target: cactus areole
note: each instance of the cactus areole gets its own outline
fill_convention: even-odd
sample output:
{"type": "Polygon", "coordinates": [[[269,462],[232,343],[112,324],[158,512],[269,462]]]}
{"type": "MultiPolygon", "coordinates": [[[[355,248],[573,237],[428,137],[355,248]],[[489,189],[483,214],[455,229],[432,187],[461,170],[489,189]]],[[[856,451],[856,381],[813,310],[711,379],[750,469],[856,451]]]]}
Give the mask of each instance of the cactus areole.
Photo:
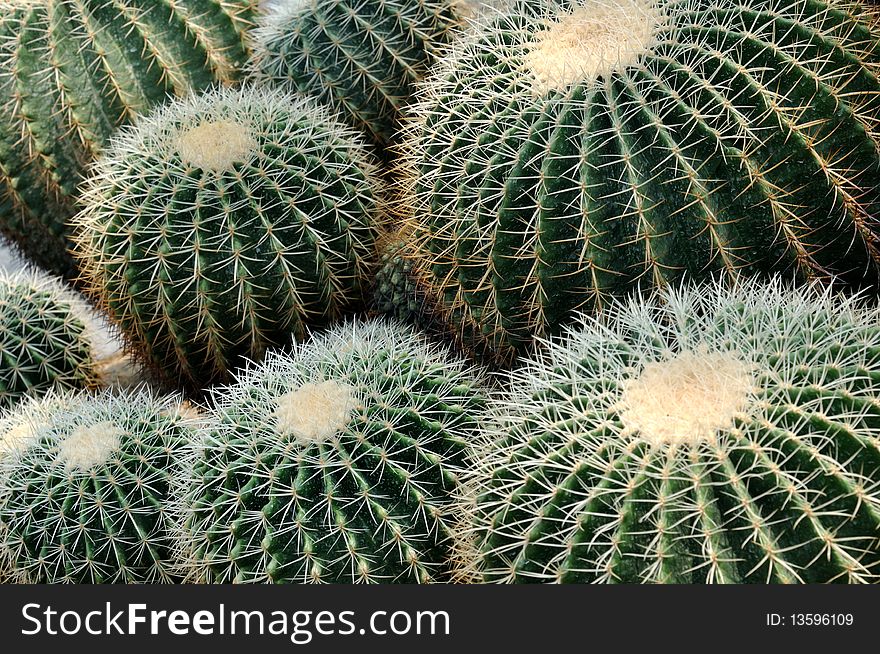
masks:
{"type": "Polygon", "coordinates": [[[599,310],[614,295],[664,286],[680,279],[782,272],[804,279],[837,277],[844,285],[876,287],[880,278],[880,129],[880,85],[877,74],[880,52],[875,10],[857,3],[816,0],[767,0],[745,3],[732,0],[530,0],[496,13],[487,9],[421,87],[403,139],[405,214],[419,233],[420,267],[443,307],[466,340],[487,343],[498,352],[521,351],[534,337],[556,333],[577,310],[599,310]]]}

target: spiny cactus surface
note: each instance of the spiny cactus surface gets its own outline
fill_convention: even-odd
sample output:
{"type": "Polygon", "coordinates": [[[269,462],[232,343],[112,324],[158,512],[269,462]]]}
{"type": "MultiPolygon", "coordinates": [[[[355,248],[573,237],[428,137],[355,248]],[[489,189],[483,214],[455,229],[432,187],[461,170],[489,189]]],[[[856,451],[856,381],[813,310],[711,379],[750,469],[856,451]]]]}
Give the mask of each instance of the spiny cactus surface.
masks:
{"type": "Polygon", "coordinates": [[[93,320],[83,300],[57,280],[43,273],[28,269],[12,273],[0,269],[0,409],[9,408],[29,394],[38,394],[53,388],[81,388],[94,385],[97,380],[95,353],[95,334],[93,320]]]}
{"type": "Polygon", "coordinates": [[[374,164],[355,132],[309,100],[275,90],[244,87],[237,90],[219,89],[170,104],[115,137],[95,167],[83,195],[84,210],[77,216],[77,251],[89,288],[144,358],[171,380],[198,386],[224,377],[245,357],[258,358],[267,347],[288,345],[292,335],[303,336],[307,326],[335,318],[361,301],[375,257],[374,242],[381,212],[381,187],[374,164]]]}
{"type": "Polygon", "coordinates": [[[270,7],[253,33],[253,74],[257,79],[290,86],[331,105],[356,127],[368,133],[379,147],[388,145],[399,126],[400,111],[411,95],[413,85],[426,71],[437,48],[448,42],[457,23],[454,11],[456,0],[384,0],[377,2],[358,0],[293,0],[270,7]]]}
{"type": "Polygon", "coordinates": [[[213,422],[181,477],[180,503],[181,553],[188,579],[201,582],[390,583],[443,581],[450,573],[449,505],[465,462],[466,444],[476,429],[483,400],[478,380],[463,363],[400,324],[382,321],[340,325],[287,353],[271,353],[263,364],[243,371],[235,385],[214,390],[213,422]]]}
{"type": "Polygon", "coordinates": [[[655,0],[531,0],[509,3],[501,12],[486,8],[421,87],[411,110],[403,146],[403,212],[419,235],[420,269],[464,341],[486,343],[504,358],[528,348],[534,337],[555,333],[578,312],[600,309],[613,297],[689,279],[780,271],[805,280],[835,276],[844,284],[876,288],[880,282],[880,81],[880,42],[875,9],[859,3],[816,0],[655,0]]]}
{"type": "Polygon", "coordinates": [[[244,32],[251,22],[253,0],[2,0],[0,8],[0,231],[37,263],[60,274],[73,275],[75,267],[69,253],[69,233],[65,222],[75,213],[76,191],[88,162],[93,160],[114,130],[172,96],[236,79],[245,60],[244,32]]]}
{"type": "Polygon", "coordinates": [[[13,579],[29,583],[147,583],[172,582],[168,510],[170,480],[175,474],[178,455],[195,434],[193,420],[187,417],[175,398],[156,398],[145,392],[117,395],[106,392],[99,394],[53,394],[24,404],[0,420],[0,559],[10,562],[13,579]]]}
{"type": "Polygon", "coordinates": [[[731,289],[716,285],[669,290],[652,300],[616,304],[598,321],[588,317],[513,374],[507,396],[499,402],[475,459],[479,462],[466,484],[464,511],[470,515],[461,555],[462,569],[487,582],[727,583],[878,582],[880,571],[880,310],[863,308],[857,301],[810,289],[791,290],[778,283],[763,285],[750,281],[731,289]]]}

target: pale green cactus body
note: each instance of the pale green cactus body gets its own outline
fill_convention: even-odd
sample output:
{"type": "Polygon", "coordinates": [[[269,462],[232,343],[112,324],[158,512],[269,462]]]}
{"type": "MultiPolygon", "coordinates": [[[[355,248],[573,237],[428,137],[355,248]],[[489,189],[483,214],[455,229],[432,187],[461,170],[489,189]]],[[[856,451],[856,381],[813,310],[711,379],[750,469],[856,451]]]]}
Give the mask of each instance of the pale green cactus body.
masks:
{"type": "Polygon", "coordinates": [[[308,99],[277,90],[245,86],[238,90],[220,89],[170,104],[117,135],[95,165],[83,194],[83,211],[76,216],[77,250],[90,293],[104,306],[136,352],[171,381],[198,386],[226,377],[245,357],[258,358],[268,346],[284,346],[310,326],[333,320],[362,302],[375,261],[374,243],[382,214],[382,185],[374,162],[357,133],[308,99]]]}
{"type": "Polygon", "coordinates": [[[837,277],[842,284],[875,288],[880,284],[880,128],[880,42],[875,9],[859,3],[818,0],[689,0],[533,0],[507,3],[503,10],[482,9],[471,30],[459,39],[421,87],[412,106],[403,146],[403,211],[417,234],[420,268],[437,301],[466,343],[482,343],[504,360],[528,348],[534,338],[554,334],[578,312],[601,309],[611,298],[696,278],[784,272],[805,279],[837,277]]]}
{"type": "Polygon", "coordinates": [[[474,457],[478,463],[468,478],[461,512],[465,515],[460,560],[465,579],[507,583],[878,583],[880,570],[880,311],[829,293],[750,281],[729,288],[714,284],[665,291],[656,299],[615,304],[598,319],[586,318],[512,374],[474,457]]]}
{"type": "Polygon", "coordinates": [[[3,102],[0,118],[0,232],[39,264],[61,274],[73,275],[75,267],[69,253],[69,233],[66,222],[76,210],[76,194],[87,164],[94,159],[115,129],[173,96],[208,87],[217,82],[229,83],[237,79],[247,54],[243,39],[255,9],[253,0],[176,0],[172,3],[147,0],[6,0],[0,3],[0,86],[3,102]]]}
{"type": "Polygon", "coordinates": [[[53,394],[25,403],[0,419],[0,558],[14,580],[30,583],[168,583],[174,581],[168,504],[172,477],[176,475],[177,458],[196,433],[198,421],[175,397],[158,398],[143,392],[116,395],[106,391],[99,394],[53,394]]]}
{"type": "Polygon", "coordinates": [[[215,388],[211,423],[181,477],[179,520],[181,526],[180,551],[185,578],[196,582],[343,583],[420,583],[448,580],[450,572],[452,497],[466,464],[465,453],[485,404],[479,378],[462,362],[405,326],[379,320],[338,326],[297,347],[291,354],[271,353],[264,362],[241,373],[233,386],[215,388]]]}

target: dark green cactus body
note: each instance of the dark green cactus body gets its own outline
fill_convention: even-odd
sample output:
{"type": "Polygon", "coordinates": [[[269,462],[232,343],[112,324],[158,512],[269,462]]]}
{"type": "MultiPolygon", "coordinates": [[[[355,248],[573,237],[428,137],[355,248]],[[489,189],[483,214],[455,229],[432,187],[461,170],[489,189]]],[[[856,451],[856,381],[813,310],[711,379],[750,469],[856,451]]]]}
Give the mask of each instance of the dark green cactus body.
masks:
{"type": "Polygon", "coordinates": [[[54,395],[24,405],[0,420],[0,521],[4,525],[0,537],[3,560],[8,561],[14,578],[29,583],[167,583],[174,580],[171,568],[172,542],[167,508],[170,487],[180,453],[195,433],[191,421],[182,417],[179,403],[170,399],[156,399],[145,393],[117,395],[106,394],[54,395]]]}
{"type": "Polygon", "coordinates": [[[0,3],[0,91],[4,100],[0,130],[0,232],[40,265],[61,274],[72,275],[75,270],[66,222],[75,211],[76,191],[88,163],[96,156],[114,130],[170,97],[235,79],[247,55],[242,39],[252,13],[251,0],[183,0],[172,3],[149,0],[36,0],[0,3]]]}
{"type": "Polygon", "coordinates": [[[880,39],[866,8],[817,0],[768,0],[756,2],[537,1],[490,16],[480,28],[460,40],[422,89],[404,147],[410,170],[405,194],[412,224],[420,233],[421,266],[440,302],[467,341],[485,342],[504,356],[524,349],[536,337],[554,333],[578,311],[602,308],[611,297],[700,277],[781,272],[804,279],[838,277],[842,283],[876,288],[880,279],[880,131],[880,84],[877,77],[880,39]],[[612,63],[598,64],[590,49],[602,35],[595,19],[620,36],[609,44],[612,63]],[[645,25],[654,25],[643,41],[612,65],[623,38],[645,25]],[[560,54],[553,50],[561,41],[572,48],[560,54]]]}
{"type": "Polygon", "coordinates": [[[519,370],[488,434],[473,480],[474,523],[478,536],[471,570],[486,582],[639,583],[876,583],[880,577],[880,334],[877,309],[863,310],[851,301],[773,286],[748,286],[730,291],[715,285],[666,294],[658,301],[613,308],[602,323],[586,321],[549,347],[544,360],[533,360],[519,370]]]}
{"type": "Polygon", "coordinates": [[[82,388],[96,383],[96,369],[93,334],[85,304],[59,282],[41,274],[30,272],[7,274],[0,271],[0,409],[9,408],[28,394],[43,393],[53,388],[82,388]]]}
{"type": "Polygon", "coordinates": [[[441,581],[449,577],[451,547],[449,506],[465,461],[466,448],[484,401],[476,381],[461,363],[404,327],[378,321],[340,326],[297,349],[293,356],[274,353],[259,367],[243,373],[235,386],[216,390],[215,430],[207,436],[192,462],[184,491],[185,556],[188,560],[191,581],[298,583],[335,582],[403,583],[441,581]]]}
{"type": "Polygon", "coordinates": [[[413,325],[424,330],[434,332],[442,329],[443,324],[433,313],[433,305],[428,300],[417,275],[413,269],[411,255],[407,253],[407,242],[395,236],[389,236],[387,242],[380,246],[379,265],[374,279],[372,297],[372,307],[378,312],[392,317],[404,323],[413,325]]]}
{"type": "Polygon", "coordinates": [[[374,242],[380,217],[381,188],[372,159],[354,131],[309,101],[278,91],[245,88],[238,90],[223,89],[169,105],[114,140],[96,165],[83,199],[85,210],[77,216],[79,257],[93,293],[142,356],[169,379],[196,387],[224,377],[245,358],[259,358],[267,347],[288,345],[292,336],[303,337],[308,326],[329,321],[361,303],[374,261],[374,242]]]}
{"type": "Polygon", "coordinates": [[[356,127],[367,132],[380,147],[389,143],[399,127],[400,111],[411,95],[413,84],[426,72],[435,49],[449,40],[456,21],[451,0],[383,0],[379,3],[360,0],[294,0],[270,11],[254,33],[254,74],[261,79],[291,86],[303,93],[318,98],[332,106],[356,127]]]}

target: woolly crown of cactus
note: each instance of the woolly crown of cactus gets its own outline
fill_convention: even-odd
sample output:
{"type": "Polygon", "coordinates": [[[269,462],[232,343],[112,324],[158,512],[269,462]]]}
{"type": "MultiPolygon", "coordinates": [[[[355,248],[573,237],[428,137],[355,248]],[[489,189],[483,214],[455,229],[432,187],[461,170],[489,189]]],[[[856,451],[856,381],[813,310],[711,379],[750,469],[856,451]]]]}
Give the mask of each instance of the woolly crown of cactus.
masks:
{"type": "Polygon", "coordinates": [[[533,0],[511,2],[499,12],[486,7],[421,87],[411,108],[402,146],[402,213],[418,234],[418,267],[466,343],[485,343],[505,359],[530,347],[534,336],[552,336],[578,312],[601,309],[613,297],[693,278],[783,272],[807,279],[837,277],[841,283],[875,288],[880,284],[880,81],[880,39],[875,10],[859,3],[818,0],[533,0]]]}
{"type": "Polygon", "coordinates": [[[171,572],[168,506],[168,491],[182,447],[194,437],[196,422],[175,397],[158,398],[145,391],[117,395],[108,391],[97,394],[54,393],[23,404],[0,419],[0,560],[11,566],[12,578],[29,583],[150,583],[174,581],[171,572]]]}
{"type": "Polygon", "coordinates": [[[77,187],[88,163],[95,158],[114,130],[172,96],[181,96],[194,89],[204,89],[216,82],[228,83],[236,79],[247,55],[243,40],[257,0],[175,0],[171,2],[136,0],[6,0],[0,2],[0,221],[0,232],[36,263],[56,273],[74,276],[67,221],[76,212],[77,187]]]}
{"type": "Polygon", "coordinates": [[[466,483],[461,561],[463,573],[491,582],[758,583],[825,582],[877,582],[880,569],[880,310],[863,308],[857,300],[814,289],[744,281],[732,288],[712,284],[665,291],[652,300],[614,304],[598,319],[586,318],[514,373],[474,456],[477,463],[466,483]]]}
{"type": "Polygon", "coordinates": [[[388,145],[399,126],[400,111],[411,95],[413,85],[426,71],[436,50],[448,42],[458,21],[453,10],[458,0],[384,0],[380,3],[361,0],[294,0],[272,6],[259,20],[251,35],[254,53],[250,63],[251,74],[257,80],[290,86],[333,107],[354,126],[365,131],[378,146],[388,145]]]}
{"type": "Polygon", "coordinates": [[[77,217],[77,252],[89,289],[145,359],[170,378],[197,385],[224,378],[243,357],[259,357],[268,346],[288,344],[291,334],[302,337],[307,326],[332,319],[360,303],[375,259],[374,241],[382,214],[382,186],[372,159],[356,133],[310,100],[278,90],[245,86],[240,89],[219,89],[170,104],[117,135],[94,167],[83,193],[83,210],[77,217]]]}
{"type": "Polygon", "coordinates": [[[465,364],[403,325],[379,320],[339,325],[297,347],[292,354],[271,352],[263,363],[243,371],[234,385],[214,390],[213,424],[188,459],[176,496],[182,499],[176,511],[181,525],[180,554],[186,579],[201,582],[391,583],[440,581],[448,578],[451,547],[449,506],[465,461],[466,444],[477,428],[478,413],[484,406],[478,378],[465,364]]]}
{"type": "Polygon", "coordinates": [[[36,394],[52,389],[91,387],[97,383],[96,349],[97,337],[95,326],[96,319],[80,296],[57,279],[34,269],[28,268],[15,272],[0,269],[0,408],[8,408],[28,394],[36,394]]]}

